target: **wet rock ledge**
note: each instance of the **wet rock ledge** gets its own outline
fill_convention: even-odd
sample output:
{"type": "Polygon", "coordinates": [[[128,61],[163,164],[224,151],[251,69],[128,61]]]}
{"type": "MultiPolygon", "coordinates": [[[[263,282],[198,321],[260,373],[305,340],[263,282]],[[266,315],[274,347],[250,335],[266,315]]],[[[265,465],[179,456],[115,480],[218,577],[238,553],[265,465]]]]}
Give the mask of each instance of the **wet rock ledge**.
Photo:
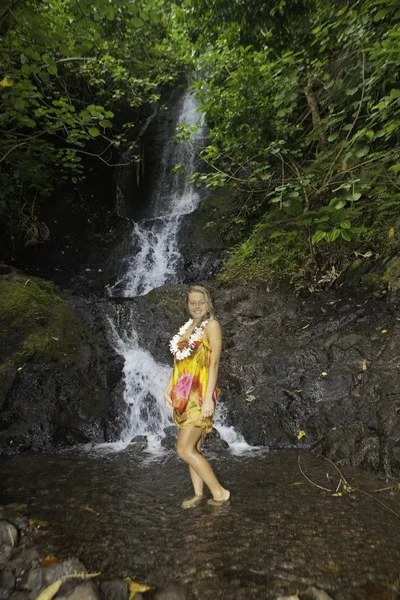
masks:
{"type": "Polygon", "coordinates": [[[109,441],[118,438],[124,411],[119,409],[122,401],[122,375],[123,361],[110,346],[107,340],[101,300],[65,295],[52,282],[11,271],[0,275],[0,453],[30,450],[44,450],[55,446],[79,443],[109,441]]]}
{"type": "MultiPolygon", "coordinates": [[[[278,448],[309,448],[334,460],[392,475],[400,475],[400,308],[398,291],[383,287],[379,290],[348,286],[296,298],[290,291],[280,290],[270,291],[267,286],[213,288],[215,302],[224,337],[219,380],[222,391],[220,402],[224,405],[228,422],[243,434],[248,444],[278,448]]],[[[182,309],[187,285],[168,285],[151,292],[135,304],[140,341],[160,362],[169,363],[168,339],[186,318],[182,309]],[[160,323],[162,327],[156,339],[148,336],[145,331],[154,330],[160,323]]]]}

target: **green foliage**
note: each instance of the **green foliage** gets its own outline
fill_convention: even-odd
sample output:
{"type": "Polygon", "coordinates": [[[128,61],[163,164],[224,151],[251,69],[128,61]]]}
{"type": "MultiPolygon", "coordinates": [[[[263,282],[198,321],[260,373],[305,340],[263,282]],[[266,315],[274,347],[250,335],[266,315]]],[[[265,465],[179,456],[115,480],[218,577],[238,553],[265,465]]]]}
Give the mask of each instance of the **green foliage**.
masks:
{"type": "Polygon", "coordinates": [[[210,130],[210,144],[201,152],[208,172],[196,174],[195,180],[211,189],[227,187],[234,198],[231,216],[213,220],[215,228],[226,232],[227,243],[232,237],[231,255],[223,279],[288,276],[292,281],[315,277],[335,265],[338,271],[346,266],[354,255],[370,253],[392,255],[399,251],[400,201],[400,149],[398,133],[400,129],[400,11],[395,0],[369,0],[361,4],[305,0],[275,0],[271,3],[246,3],[239,0],[187,0],[181,8],[180,18],[197,49],[199,74],[194,85],[210,130]]]}
{"type": "Polygon", "coordinates": [[[179,34],[172,34],[168,24],[170,18],[168,2],[163,0],[116,0],[112,4],[107,0],[62,0],[35,2],[24,0],[3,7],[0,17],[0,115],[0,223],[16,242],[36,243],[48,237],[48,229],[40,218],[40,205],[50,197],[56,185],[65,182],[79,183],[83,176],[82,157],[86,154],[95,155],[108,165],[120,162],[120,152],[126,147],[135,123],[129,122],[121,125],[115,117],[116,111],[129,109],[131,115],[138,115],[142,105],[156,101],[163,87],[173,81],[184,64],[176,51],[183,47],[179,34]]]}

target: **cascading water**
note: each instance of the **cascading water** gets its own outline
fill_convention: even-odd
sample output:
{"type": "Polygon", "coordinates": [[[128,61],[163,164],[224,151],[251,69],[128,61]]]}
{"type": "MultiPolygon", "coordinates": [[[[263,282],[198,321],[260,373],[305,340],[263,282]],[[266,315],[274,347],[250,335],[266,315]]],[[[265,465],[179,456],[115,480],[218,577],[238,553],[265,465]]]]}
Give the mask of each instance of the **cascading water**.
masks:
{"type": "MultiPolygon", "coordinates": [[[[146,294],[153,289],[176,279],[181,258],[177,239],[183,215],[190,213],[197,208],[200,198],[189,180],[195,169],[195,163],[199,147],[204,138],[203,117],[197,111],[197,104],[192,94],[188,90],[184,95],[177,121],[188,124],[192,132],[189,140],[166,145],[163,152],[161,174],[150,200],[149,217],[134,224],[131,242],[131,255],[124,277],[117,282],[111,290],[110,294],[131,298],[146,294]],[[184,173],[170,172],[176,164],[184,165],[184,173]]],[[[146,435],[149,443],[149,449],[155,450],[160,447],[159,441],[164,435],[164,428],[172,423],[171,415],[164,405],[163,393],[172,369],[157,362],[149,352],[140,347],[134,327],[135,314],[127,302],[117,306],[114,323],[110,322],[116,347],[125,360],[124,374],[126,387],[124,394],[129,413],[127,426],[123,432],[119,446],[125,446],[138,435],[146,435]],[[124,313],[125,325],[119,323],[119,311],[124,313]]],[[[232,429],[224,426],[222,415],[216,417],[216,423],[229,443],[240,449],[246,445],[242,437],[232,429]]]]}

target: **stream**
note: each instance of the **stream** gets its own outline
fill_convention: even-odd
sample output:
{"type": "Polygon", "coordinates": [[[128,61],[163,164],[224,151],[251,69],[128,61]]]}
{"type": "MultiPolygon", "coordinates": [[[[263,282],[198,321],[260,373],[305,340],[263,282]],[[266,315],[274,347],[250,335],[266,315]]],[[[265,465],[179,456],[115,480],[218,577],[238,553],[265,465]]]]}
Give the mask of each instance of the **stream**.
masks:
{"type": "MultiPolygon", "coordinates": [[[[172,582],[181,584],[189,597],[204,600],[219,598],[241,600],[271,598],[301,590],[313,585],[330,593],[335,600],[360,598],[389,598],[393,596],[367,595],[368,586],[393,584],[399,575],[400,544],[400,519],[369,497],[357,492],[333,497],[339,477],[326,460],[309,453],[284,450],[273,453],[258,453],[233,456],[228,452],[219,454],[207,453],[223,484],[232,491],[232,503],[225,507],[212,507],[204,503],[192,510],[182,511],[181,500],[191,494],[187,468],[171,450],[160,457],[136,452],[131,446],[119,453],[103,451],[83,452],[79,449],[55,453],[20,455],[0,458],[2,477],[1,504],[19,503],[30,518],[44,520],[49,523],[39,540],[39,548],[45,553],[63,557],[77,555],[91,572],[101,571],[104,576],[127,576],[155,587],[164,587],[172,582]],[[299,455],[303,471],[318,485],[331,488],[332,494],[307,483],[298,466],[299,455]]],[[[370,492],[390,485],[384,479],[347,467],[343,472],[350,485],[370,492]]],[[[400,515],[400,494],[391,495],[388,491],[373,495],[400,515]]]]}

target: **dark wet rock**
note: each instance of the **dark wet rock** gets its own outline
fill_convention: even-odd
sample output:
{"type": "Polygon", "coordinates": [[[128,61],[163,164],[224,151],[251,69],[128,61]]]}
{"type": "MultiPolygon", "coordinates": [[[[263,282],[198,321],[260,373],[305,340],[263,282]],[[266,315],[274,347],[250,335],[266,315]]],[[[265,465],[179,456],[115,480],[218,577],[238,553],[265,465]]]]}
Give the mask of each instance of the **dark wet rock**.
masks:
{"type": "Polygon", "coordinates": [[[161,441],[161,446],[168,450],[174,450],[176,449],[176,445],[178,434],[178,429],[175,425],[171,425],[169,426],[164,428],[164,433],[167,435],[161,441]]]}
{"type": "Polygon", "coordinates": [[[42,558],[38,551],[35,547],[19,547],[17,551],[14,552],[8,563],[10,567],[19,579],[21,577],[32,567],[36,567],[40,565],[42,558]]]}
{"type": "MultiPolygon", "coordinates": [[[[101,589],[104,599],[105,600],[128,600],[129,593],[127,584],[125,581],[118,579],[115,579],[101,583],[101,589]]],[[[138,597],[136,593],[135,598],[138,597]]]]}
{"type": "Polygon", "coordinates": [[[12,571],[11,569],[4,569],[4,570],[0,572],[0,586],[1,588],[5,588],[9,590],[14,588],[16,580],[15,575],[12,571]]]}
{"type": "Polygon", "coordinates": [[[9,521],[5,520],[0,520],[0,545],[9,545],[13,547],[18,544],[18,537],[19,537],[17,528],[9,521]]]}
{"type": "Polygon", "coordinates": [[[100,594],[98,589],[94,583],[90,581],[88,581],[79,584],[73,588],[71,592],[65,595],[61,593],[56,596],[60,600],[66,600],[67,598],[70,600],[100,600],[100,594]]]}
{"type": "Polygon", "coordinates": [[[161,446],[167,450],[175,450],[176,448],[177,436],[174,436],[170,435],[163,438],[162,438],[161,442],[161,446]]]}
{"type": "Polygon", "coordinates": [[[157,590],[154,595],[154,600],[188,600],[188,595],[185,589],[182,585],[178,584],[170,584],[161,590],[157,590]]]}
{"type": "Polygon", "coordinates": [[[11,453],[31,449],[42,450],[56,445],[105,441],[117,439],[122,426],[124,412],[119,409],[123,394],[121,377],[123,361],[111,347],[108,341],[102,305],[72,297],[62,296],[52,283],[36,278],[20,275],[8,275],[0,277],[0,321],[6,334],[1,337],[0,358],[3,362],[0,368],[0,451],[11,453]]]}
{"type": "Polygon", "coordinates": [[[19,586],[22,590],[27,590],[36,594],[62,577],[66,575],[70,575],[80,573],[86,573],[87,571],[83,564],[76,558],[72,558],[57,564],[33,569],[26,573],[19,586]]]}
{"type": "Polygon", "coordinates": [[[0,600],[8,600],[11,593],[11,590],[8,588],[0,586],[0,600]]]}
{"type": "Polygon", "coordinates": [[[178,432],[178,428],[174,425],[172,425],[165,427],[163,430],[166,436],[172,436],[177,437],[178,432]]]}
{"type": "Polygon", "coordinates": [[[229,448],[229,444],[224,440],[222,439],[220,434],[217,429],[213,427],[212,431],[206,435],[204,439],[203,444],[204,449],[216,451],[221,450],[225,450],[229,448]]]}
{"type": "Polygon", "coordinates": [[[29,523],[28,518],[18,513],[10,507],[4,507],[0,506],[0,519],[3,519],[12,523],[20,530],[23,531],[29,527],[29,523]]]}
{"type": "MultiPolygon", "coordinates": [[[[364,296],[362,301],[344,289],[309,295],[305,298],[297,298],[285,290],[271,292],[265,285],[244,288],[238,287],[214,289],[215,302],[224,338],[219,375],[219,386],[223,390],[219,401],[225,405],[227,423],[243,434],[248,444],[266,446],[271,449],[288,448],[310,448],[335,460],[345,460],[352,465],[396,475],[400,473],[400,390],[398,385],[400,362],[400,322],[397,318],[398,295],[391,294],[390,300],[364,296]]],[[[185,319],[184,302],[187,285],[170,284],[151,292],[141,299],[141,318],[153,329],[160,322],[159,335],[146,336],[146,329],[139,326],[139,342],[161,362],[173,364],[168,352],[168,341],[185,319]],[[164,351],[160,348],[165,337],[164,351]]]]}
{"type": "Polygon", "coordinates": [[[14,590],[9,597],[9,600],[28,600],[30,597],[28,593],[18,590],[14,590]]]}
{"type": "Polygon", "coordinates": [[[147,436],[143,435],[138,435],[131,439],[130,446],[134,448],[135,451],[139,452],[146,449],[148,446],[148,440],[147,436]]]}
{"type": "Polygon", "coordinates": [[[143,444],[144,442],[147,446],[148,440],[148,439],[146,435],[136,435],[131,441],[130,443],[139,443],[143,444]]]}
{"type": "Polygon", "coordinates": [[[304,592],[299,592],[299,596],[300,600],[332,600],[332,597],[325,591],[321,589],[319,589],[313,586],[309,586],[304,592]]]}
{"type": "Polygon", "coordinates": [[[0,568],[7,566],[9,560],[12,554],[12,546],[11,546],[7,544],[2,544],[4,545],[0,545],[0,568]]]}

